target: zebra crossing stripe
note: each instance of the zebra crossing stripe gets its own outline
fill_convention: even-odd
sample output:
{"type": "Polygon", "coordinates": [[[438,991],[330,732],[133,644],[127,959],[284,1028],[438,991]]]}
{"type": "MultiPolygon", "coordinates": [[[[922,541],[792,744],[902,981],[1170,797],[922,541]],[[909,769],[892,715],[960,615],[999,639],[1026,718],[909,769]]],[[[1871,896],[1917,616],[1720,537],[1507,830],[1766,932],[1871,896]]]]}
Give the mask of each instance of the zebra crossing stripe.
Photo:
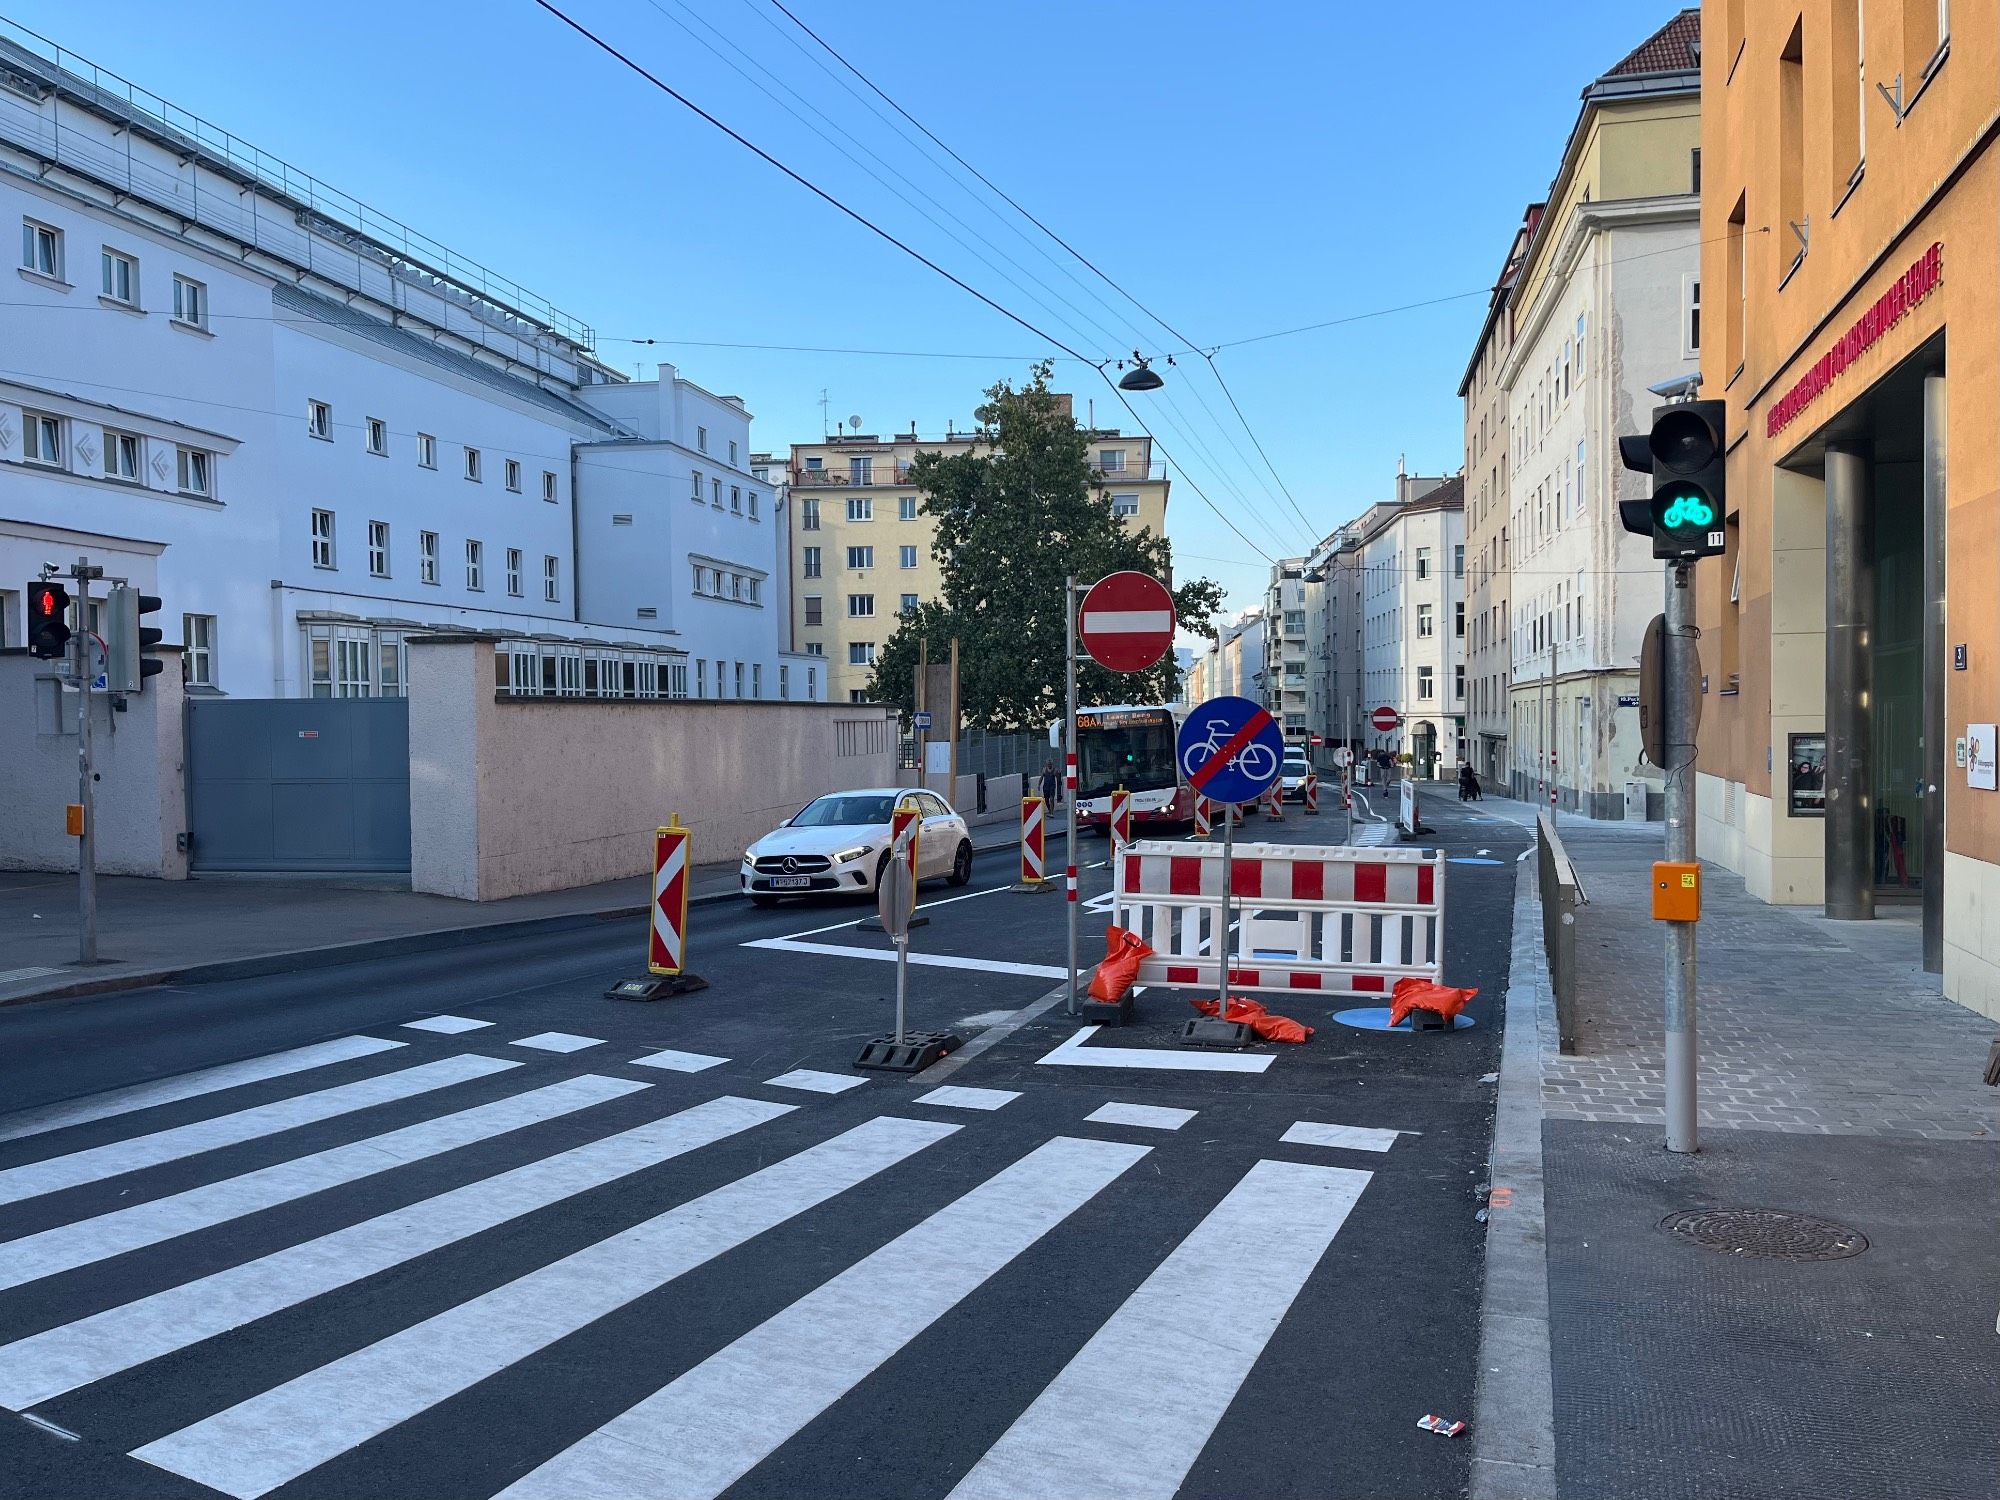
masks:
{"type": "Polygon", "coordinates": [[[361,1036],[351,1036],[181,1074],[87,1097],[19,1112],[0,1123],[0,1142],[12,1140],[297,1073],[403,1047],[405,1042],[361,1036]]]}
{"type": "Polygon", "coordinates": [[[517,1061],[463,1054],[141,1136],[0,1171],[0,1204],[10,1203],[197,1155],[518,1067],[517,1061]]]}
{"type": "Polygon", "coordinates": [[[232,1220],[595,1105],[649,1087],[644,1083],[586,1075],[162,1198],[57,1227],[0,1245],[0,1291],[232,1220]]]}
{"type": "Polygon", "coordinates": [[[1077,1500],[1172,1500],[1295,1296],[1336,1235],[1371,1175],[1365,1171],[1260,1160],[1135,1291],[959,1483],[947,1500],[1040,1500],[1057,1494],[1077,1500]],[[1107,1393],[1117,1393],[1118,1421],[1106,1422],[1102,1405],[1107,1393]],[[1245,1295],[1244,1275],[1254,1275],[1255,1295],[1245,1295]]]}
{"type": "Polygon", "coordinates": [[[702,1196],[318,1369],[133,1451],[134,1457],[244,1500],[252,1500],[428,1409],[776,1226],[829,1200],[956,1132],[959,1125],[882,1116],[702,1196]]]}
{"type": "Polygon", "coordinates": [[[793,1112],[795,1106],[724,1095],[673,1115],[458,1188],[341,1230],[0,1347],[0,1406],[17,1411],[229,1331],[522,1216],[793,1112]]]}
{"type": "MultiPolygon", "coordinates": [[[[713,1500],[961,1301],[1148,1153],[1150,1147],[1058,1136],[810,1293],[503,1491],[508,1500],[617,1500],[636,1495],[672,1496],[676,1500],[713,1500]]],[[[1100,1390],[1085,1405],[1102,1427],[1100,1390]]],[[[1228,1300],[1232,1307],[1241,1301],[1240,1283],[1228,1300]]],[[[1072,1493],[1059,1484],[1043,1495],[1072,1493]]]]}

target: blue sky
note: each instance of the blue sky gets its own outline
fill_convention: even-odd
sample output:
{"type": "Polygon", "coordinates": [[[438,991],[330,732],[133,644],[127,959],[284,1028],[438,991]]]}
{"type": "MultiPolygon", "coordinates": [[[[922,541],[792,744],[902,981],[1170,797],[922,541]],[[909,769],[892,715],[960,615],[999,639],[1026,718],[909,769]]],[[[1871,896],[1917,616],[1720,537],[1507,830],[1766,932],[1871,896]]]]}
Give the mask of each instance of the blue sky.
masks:
{"type": "MultiPolygon", "coordinates": [[[[868,432],[965,426],[983,388],[1052,348],[836,212],[525,0],[414,4],[351,0],[329,11],[199,0],[6,0],[4,14],[521,282],[597,328],[601,355],[631,371],[665,358],[705,387],[746,397],[760,449],[819,436],[823,389],[833,422],[858,413],[868,432]],[[935,360],[618,342],[641,338],[995,355],[935,360]]],[[[1674,13],[1672,5],[1621,0],[1363,6],[1339,0],[1223,8],[1190,0],[1028,0],[989,6],[787,0],[792,10],[897,102],[1199,347],[1485,287],[1525,203],[1544,195],[1585,85],[1674,13]]],[[[1219,578],[1235,605],[1255,602],[1268,564],[1385,495],[1400,456],[1417,472],[1454,472],[1463,460],[1456,387],[1484,310],[1484,295],[1222,351],[1216,360],[1305,517],[1282,497],[1199,357],[1181,359],[1164,392],[1132,398],[1167,450],[1248,542],[1177,481],[1168,520],[1180,570],[1219,578]]],[[[824,69],[837,66],[766,0],[554,0],[578,20],[852,207],[1089,358],[1185,347],[986,193],[968,194],[824,69]]],[[[1107,425],[1132,426],[1095,371],[1060,363],[1057,377],[1107,425]]]]}

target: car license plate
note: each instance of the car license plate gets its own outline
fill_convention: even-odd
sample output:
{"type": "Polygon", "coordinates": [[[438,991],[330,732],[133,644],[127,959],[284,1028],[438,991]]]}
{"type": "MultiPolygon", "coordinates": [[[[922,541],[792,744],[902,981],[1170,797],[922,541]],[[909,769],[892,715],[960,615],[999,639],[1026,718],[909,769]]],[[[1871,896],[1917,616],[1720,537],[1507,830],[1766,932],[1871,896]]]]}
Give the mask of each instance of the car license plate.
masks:
{"type": "Polygon", "coordinates": [[[768,884],[773,889],[805,889],[810,887],[811,876],[802,875],[780,875],[769,877],[768,884]]]}

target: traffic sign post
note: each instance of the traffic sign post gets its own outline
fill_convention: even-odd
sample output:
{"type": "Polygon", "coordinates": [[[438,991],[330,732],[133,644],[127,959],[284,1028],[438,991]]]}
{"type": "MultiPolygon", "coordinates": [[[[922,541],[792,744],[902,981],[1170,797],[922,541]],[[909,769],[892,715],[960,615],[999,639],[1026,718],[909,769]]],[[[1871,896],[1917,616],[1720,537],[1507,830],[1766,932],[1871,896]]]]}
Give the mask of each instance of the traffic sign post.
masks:
{"type": "Polygon", "coordinates": [[[691,878],[691,831],[681,826],[677,813],[670,816],[670,825],[655,829],[652,896],[649,906],[648,949],[648,977],[620,981],[606,991],[606,998],[649,1001],[692,993],[708,988],[707,981],[686,971],[685,960],[689,887],[691,878]]]}
{"type": "MultiPolygon", "coordinates": [[[[1177,762],[1195,792],[1231,804],[1256,803],[1267,788],[1279,783],[1284,747],[1282,731],[1267,710],[1248,699],[1222,696],[1192,709],[1177,738],[1177,762]]],[[[1182,1027],[1182,1045],[1242,1047],[1250,1040],[1248,1024],[1229,1020],[1230,934],[1234,816],[1225,816],[1223,823],[1222,896],[1214,940],[1218,966],[1218,1008],[1215,1017],[1192,1020],[1182,1027]]]]}
{"type": "Polygon", "coordinates": [[[910,932],[913,924],[921,814],[913,802],[898,806],[892,821],[891,854],[876,885],[880,928],[891,936],[896,948],[894,1035],[876,1038],[863,1046],[854,1066],[870,1070],[916,1073],[962,1047],[962,1039],[951,1033],[911,1033],[907,1026],[907,981],[910,932]]]}

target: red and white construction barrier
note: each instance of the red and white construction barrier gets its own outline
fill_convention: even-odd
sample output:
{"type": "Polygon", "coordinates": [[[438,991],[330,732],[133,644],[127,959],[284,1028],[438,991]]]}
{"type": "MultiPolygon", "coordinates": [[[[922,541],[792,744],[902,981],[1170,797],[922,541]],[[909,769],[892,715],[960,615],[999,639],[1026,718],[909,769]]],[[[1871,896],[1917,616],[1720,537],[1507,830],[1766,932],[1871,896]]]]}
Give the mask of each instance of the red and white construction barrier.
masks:
{"type": "Polygon", "coordinates": [[[1108,826],[1114,849],[1121,849],[1132,842],[1132,794],[1121,786],[1111,793],[1108,826]]]}
{"type": "Polygon", "coordinates": [[[919,868],[919,843],[921,830],[922,812],[914,800],[906,800],[899,803],[892,813],[891,830],[891,848],[902,858],[908,870],[912,912],[915,908],[919,868]]]}
{"type": "Polygon", "coordinates": [[[1022,799],[1021,868],[1020,883],[1024,886],[1039,887],[1045,883],[1045,805],[1040,797],[1029,796],[1022,799]]]}
{"type": "Polygon", "coordinates": [[[1266,804],[1266,816],[1270,821],[1283,821],[1283,801],[1284,793],[1283,780],[1280,776],[1272,782],[1266,804]]]}
{"type": "Polygon", "coordinates": [[[676,814],[670,827],[656,828],[648,968],[655,975],[679,975],[684,971],[688,904],[690,831],[681,827],[676,814]]]}
{"type": "Polygon", "coordinates": [[[1213,831],[1213,803],[1204,795],[1196,793],[1194,815],[1194,832],[1197,837],[1209,837],[1213,831]]]}
{"type": "MultiPolygon", "coordinates": [[[[1439,980],[1443,945],[1445,861],[1437,850],[1250,844],[1237,846],[1232,867],[1232,919],[1241,923],[1230,978],[1231,991],[1284,993],[1303,990],[1339,995],[1383,995],[1405,976],[1439,980]]],[[[1222,926],[1222,851],[1219,846],[1144,841],[1131,845],[1115,863],[1112,922],[1136,934],[1156,951],[1138,970],[1139,984],[1191,987],[1213,993],[1219,979],[1216,937],[1222,926]]]]}
{"type": "Polygon", "coordinates": [[[1309,772],[1303,786],[1303,794],[1304,812],[1309,815],[1318,815],[1319,782],[1316,774],[1309,772]]]}

